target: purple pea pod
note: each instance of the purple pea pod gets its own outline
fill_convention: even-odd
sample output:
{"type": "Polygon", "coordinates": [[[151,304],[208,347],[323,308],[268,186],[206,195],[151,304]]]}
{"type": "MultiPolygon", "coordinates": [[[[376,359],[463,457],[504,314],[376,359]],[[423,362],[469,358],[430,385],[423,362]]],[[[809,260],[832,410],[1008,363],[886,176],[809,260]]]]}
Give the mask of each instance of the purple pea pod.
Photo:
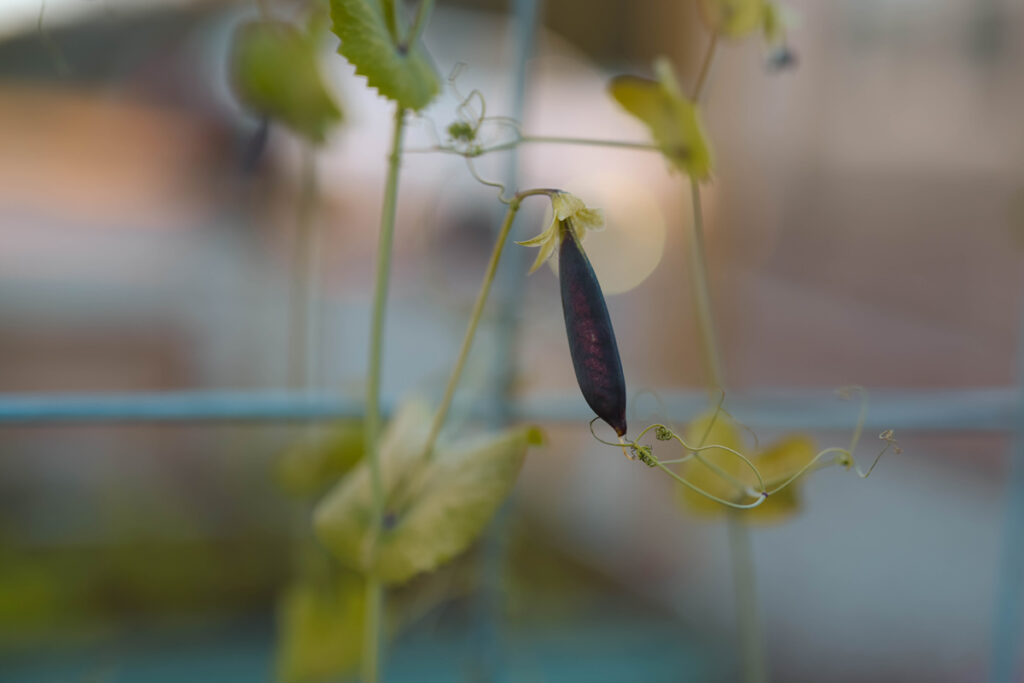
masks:
{"type": "Polygon", "coordinates": [[[626,387],[618,348],[603,294],[593,269],[571,224],[571,219],[560,223],[559,272],[562,303],[567,336],[576,377],[583,396],[590,408],[620,436],[626,435],[626,387]]]}

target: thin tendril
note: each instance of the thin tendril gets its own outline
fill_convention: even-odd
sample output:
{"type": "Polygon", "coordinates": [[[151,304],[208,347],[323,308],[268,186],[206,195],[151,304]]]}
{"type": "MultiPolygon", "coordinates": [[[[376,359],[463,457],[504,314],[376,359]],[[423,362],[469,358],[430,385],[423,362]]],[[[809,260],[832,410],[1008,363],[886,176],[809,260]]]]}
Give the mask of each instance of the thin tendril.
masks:
{"type": "Polygon", "coordinates": [[[476,170],[473,161],[470,157],[466,157],[465,160],[467,167],[475,180],[484,185],[498,189],[498,200],[502,203],[507,205],[511,203],[511,199],[505,197],[506,185],[500,182],[485,180],[476,170]]]}
{"type": "MultiPolygon", "coordinates": [[[[695,492],[709,499],[736,509],[749,509],[762,504],[763,500],[780,492],[808,473],[836,465],[851,469],[862,479],[868,478],[885,454],[894,449],[896,453],[902,452],[891,430],[884,431],[879,437],[886,442],[865,472],[858,466],[853,456],[853,452],[863,432],[867,411],[867,392],[861,387],[850,387],[846,391],[854,390],[861,394],[862,399],[857,422],[849,448],[831,447],[821,450],[809,461],[777,485],[769,488],[760,470],[751,459],[733,448],[720,444],[708,444],[697,446],[690,444],[666,424],[654,423],[647,426],[631,442],[621,438],[616,442],[604,439],[595,432],[595,423],[601,418],[595,417],[589,423],[591,434],[599,443],[616,448],[635,452],[642,448],[648,449],[647,456],[639,458],[650,466],[656,466],[695,492]],[[758,500],[748,504],[730,502],[696,486],[672,470],[667,466],[685,463],[695,459],[706,466],[714,473],[737,489],[741,494],[758,500]],[[757,487],[748,485],[701,456],[702,452],[712,450],[724,451],[740,459],[753,474],[757,481],[757,487]],[[667,430],[668,437],[659,434],[659,440],[671,439],[677,441],[689,454],[683,457],[669,460],[659,460],[651,454],[648,447],[641,446],[640,442],[654,430],[667,430]],[[834,457],[826,461],[827,455],[834,457]]],[[[722,406],[724,402],[724,393],[717,402],[715,412],[704,431],[702,442],[708,438],[719,415],[724,414],[735,420],[722,406]]],[[[742,427],[751,433],[757,442],[757,436],[752,429],[736,421],[742,427]]],[[[660,402],[660,398],[652,391],[652,395],[660,402]]],[[[754,452],[760,452],[759,445],[754,452]]]]}
{"type": "Polygon", "coordinates": [[[700,488],[677,474],[658,460],[654,460],[654,464],[679,482],[698,494],[703,496],[713,501],[728,507],[741,510],[754,508],[762,505],[767,498],[767,493],[760,493],[754,502],[746,504],[736,503],[723,499],[700,488]]]}

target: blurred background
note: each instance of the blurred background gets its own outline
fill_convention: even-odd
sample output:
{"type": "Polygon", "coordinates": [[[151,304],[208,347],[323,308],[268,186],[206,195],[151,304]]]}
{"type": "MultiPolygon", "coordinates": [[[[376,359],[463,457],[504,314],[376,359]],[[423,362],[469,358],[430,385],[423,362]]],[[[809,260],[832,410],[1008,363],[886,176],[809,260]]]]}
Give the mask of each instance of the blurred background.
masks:
{"type": "MultiPolygon", "coordinates": [[[[830,397],[836,387],[858,383],[877,396],[932,396],[947,416],[930,420],[896,399],[873,404],[868,437],[893,425],[903,448],[865,481],[833,468],[803,481],[799,515],[752,531],[759,599],[774,681],[1010,681],[1019,655],[1017,553],[1010,426],[1024,424],[1019,398],[1024,277],[1024,5],[1010,0],[792,0],[797,20],[787,34],[796,64],[778,70],[762,40],[723,41],[712,68],[705,118],[718,162],[704,194],[711,279],[730,391],[753,398],[733,410],[767,442],[796,429],[823,445],[846,445],[858,408],[830,397]],[[835,403],[834,420],[801,419],[799,406],[835,403]]],[[[391,109],[336,52],[337,40],[325,31],[319,44],[321,75],[344,117],[319,148],[242,108],[232,89],[229,61],[236,26],[259,15],[257,3],[179,0],[9,0],[0,3],[0,399],[26,395],[311,390],[358,407],[366,362],[370,296],[391,109]],[[311,303],[295,302],[296,250],[306,229],[317,236],[311,303]],[[295,331],[297,306],[305,308],[310,335],[295,331]]],[[[296,419],[47,423],[23,416],[0,423],[0,681],[340,680],[358,652],[349,609],[317,607],[348,595],[309,535],[309,507],[329,480],[359,456],[358,422],[331,423],[329,433],[296,419]],[[329,443],[312,455],[302,449],[311,437],[329,443]]],[[[547,268],[523,277],[535,253],[512,247],[456,402],[456,422],[509,385],[513,412],[541,423],[549,440],[530,454],[512,499],[485,538],[460,560],[393,595],[388,681],[732,681],[739,673],[726,521],[688,513],[670,482],[594,443],[569,362],[556,279],[547,268]]],[[[522,126],[528,134],[644,141],[647,132],[606,94],[607,81],[618,73],[649,75],[653,58],[669,55],[684,85],[693,82],[708,38],[693,1],[666,0],[440,0],[424,38],[443,80],[459,62],[458,91],[481,90],[490,114],[514,114],[518,55],[528,48],[522,126]]],[[[686,263],[691,205],[686,181],[649,151],[524,144],[518,152],[518,187],[561,187],[606,210],[609,228],[588,239],[588,251],[610,299],[637,426],[659,409],[655,397],[699,397],[703,380],[686,263]]],[[[459,97],[449,90],[411,123],[402,175],[384,379],[388,403],[411,391],[440,396],[502,214],[493,190],[475,182],[458,156],[425,152],[456,116],[459,97]]],[[[521,211],[512,238],[532,238],[545,222],[540,200],[521,211]]],[[[507,177],[510,157],[495,153],[476,162],[486,178],[507,177]]],[[[279,18],[302,18],[307,5],[267,2],[279,18]]],[[[493,125],[486,140],[507,141],[508,131],[493,125]]]]}

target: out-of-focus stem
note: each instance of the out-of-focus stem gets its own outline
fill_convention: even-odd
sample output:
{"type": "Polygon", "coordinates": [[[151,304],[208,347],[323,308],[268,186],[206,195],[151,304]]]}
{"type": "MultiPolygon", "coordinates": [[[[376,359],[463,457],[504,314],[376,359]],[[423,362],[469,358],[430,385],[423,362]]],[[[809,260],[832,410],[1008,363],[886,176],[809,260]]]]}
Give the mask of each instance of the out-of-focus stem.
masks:
{"type": "Polygon", "coordinates": [[[733,576],[743,668],[743,682],[748,683],[767,683],[768,679],[760,617],[757,607],[756,577],[748,525],[742,517],[742,512],[730,511],[727,521],[731,561],[733,576]]]}
{"type": "Polygon", "coordinates": [[[703,216],[699,183],[696,179],[690,178],[693,213],[691,243],[688,253],[695,308],[705,364],[708,388],[712,395],[717,395],[724,386],[724,379],[721,359],[718,347],[709,288],[706,261],[703,216]]]}
{"type": "MultiPolygon", "coordinates": [[[[370,350],[366,391],[366,415],[364,424],[367,462],[370,472],[372,497],[371,542],[374,547],[381,529],[384,503],[384,498],[379,459],[380,388],[385,315],[390,276],[393,239],[397,204],[399,173],[406,111],[399,106],[395,111],[391,150],[388,159],[388,169],[381,218],[371,325],[370,350]]],[[[378,578],[371,571],[366,584],[366,606],[362,666],[362,683],[378,683],[381,659],[381,617],[383,609],[383,588],[378,578]]]]}
{"type": "Polygon", "coordinates": [[[447,416],[456,389],[469,354],[484,307],[487,301],[507,238],[522,201],[517,195],[510,202],[496,241],[485,275],[472,310],[469,322],[457,358],[455,365],[449,378],[443,398],[434,418],[425,448],[425,453],[428,457],[432,452],[437,438],[447,416]]]}
{"type": "Polygon", "coordinates": [[[710,41],[702,61],[696,82],[692,93],[691,98],[694,103],[698,102],[707,82],[714,56],[716,51],[719,35],[717,31],[712,33],[710,41]]]}
{"type": "MultiPolygon", "coordinates": [[[[738,627],[743,666],[743,680],[747,683],[766,683],[768,679],[761,623],[757,608],[756,575],[748,526],[740,511],[731,510],[727,521],[731,562],[733,573],[738,627]]],[[[701,339],[709,391],[714,395],[724,389],[724,378],[711,304],[706,263],[703,216],[699,182],[691,177],[690,181],[693,212],[692,237],[689,254],[691,276],[697,321],[701,339]]],[[[717,45],[718,37],[717,32],[712,34],[691,97],[696,104],[704,91],[717,45]]]]}

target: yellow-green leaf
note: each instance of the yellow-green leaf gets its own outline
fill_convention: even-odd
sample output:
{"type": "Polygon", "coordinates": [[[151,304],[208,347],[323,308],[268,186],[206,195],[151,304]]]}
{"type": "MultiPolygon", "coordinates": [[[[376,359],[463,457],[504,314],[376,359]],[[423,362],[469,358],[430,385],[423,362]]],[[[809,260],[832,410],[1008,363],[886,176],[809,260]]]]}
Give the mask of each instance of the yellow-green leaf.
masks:
{"type": "Polygon", "coordinates": [[[277,465],[277,478],[283,489],[293,496],[305,498],[317,496],[355,466],[364,455],[364,426],[358,422],[345,422],[334,425],[318,428],[304,434],[284,452],[277,465]]]}
{"type": "Polygon", "coordinates": [[[302,32],[291,24],[279,21],[254,21],[242,25],[237,31],[232,51],[231,68],[236,93],[243,104],[257,113],[271,117],[314,143],[322,143],[331,127],[341,121],[341,111],[325,87],[318,66],[316,34],[302,32]]]}
{"type": "MultiPolygon", "coordinates": [[[[691,446],[715,444],[733,449],[747,456],[758,469],[768,490],[785,482],[809,463],[816,455],[813,440],[803,435],[788,436],[758,453],[748,450],[739,427],[728,415],[708,413],[695,419],[685,430],[685,439],[691,446]]],[[[680,474],[694,485],[720,498],[737,503],[745,503],[754,500],[743,489],[750,488],[757,490],[758,482],[752,470],[734,454],[719,449],[701,451],[701,457],[708,465],[693,457],[681,467],[680,474]]],[[[801,503],[799,493],[799,481],[795,481],[784,489],[772,495],[759,506],[741,513],[747,522],[768,523],[782,521],[799,511],[801,503]]],[[[680,484],[679,488],[681,499],[688,508],[699,514],[715,516],[724,514],[731,509],[680,484]]]]}
{"type": "Polygon", "coordinates": [[[533,430],[520,428],[485,437],[441,453],[427,466],[407,506],[393,512],[393,521],[383,533],[380,543],[377,572],[386,583],[401,583],[420,573],[434,569],[461,553],[477,538],[510,492],[515,482],[534,434],[533,430]]]}
{"type": "Polygon", "coordinates": [[[356,668],[361,657],[365,597],[364,580],[354,573],[344,573],[329,580],[300,580],[288,586],[280,601],[278,611],[278,640],[277,663],[278,680],[284,683],[297,683],[334,680],[356,668]]]}
{"type": "Polygon", "coordinates": [[[696,105],[682,94],[670,64],[665,59],[659,59],[655,65],[658,81],[632,76],[615,77],[608,86],[613,98],[630,113],[642,121],[650,131],[655,143],[660,147],[662,152],[675,167],[699,180],[709,178],[712,166],[712,155],[696,105]]]}
{"type": "MultiPolygon", "coordinates": [[[[372,511],[371,479],[368,463],[364,460],[335,485],[317,505],[314,515],[315,528],[319,537],[345,566],[363,572],[370,571],[369,531],[372,511]]],[[[380,438],[379,455],[382,487],[386,504],[400,493],[406,483],[423,468],[423,448],[429,433],[431,413],[427,405],[419,400],[402,404],[380,438]]]]}
{"type": "Polygon", "coordinates": [[[421,43],[407,46],[397,44],[388,25],[388,20],[394,21],[394,17],[386,17],[379,0],[331,0],[331,12],[334,31],[341,41],[339,51],[355,68],[357,73],[366,77],[369,85],[404,109],[419,110],[428,105],[439,92],[440,86],[436,70],[421,43]]]}
{"type": "Polygon", "coordinates": [[[420,409],[405,408],[388,428],[381,450],[382,479],[385,498],[384,526],[374,554],[371,550],[370,528],[372,501],[366,462],[359,465],[322,500],[314,513],[316,534],[343,565],[377,575],[385,583],[402,583],[420,573],[434,569],[465,550],[480,533],[513,487],[529,445],[537,442],[536,430],[520,428],[439,448],[431,460],[422,456],[431,417],[420,409]]]}
{"type": "Polygon", "coordinates": [[[741,38],[762,27],[764,19],[766,3],[762,0],[699,0],[700,14],[705,23],[711,31],[730,38],[741,38]]]}

